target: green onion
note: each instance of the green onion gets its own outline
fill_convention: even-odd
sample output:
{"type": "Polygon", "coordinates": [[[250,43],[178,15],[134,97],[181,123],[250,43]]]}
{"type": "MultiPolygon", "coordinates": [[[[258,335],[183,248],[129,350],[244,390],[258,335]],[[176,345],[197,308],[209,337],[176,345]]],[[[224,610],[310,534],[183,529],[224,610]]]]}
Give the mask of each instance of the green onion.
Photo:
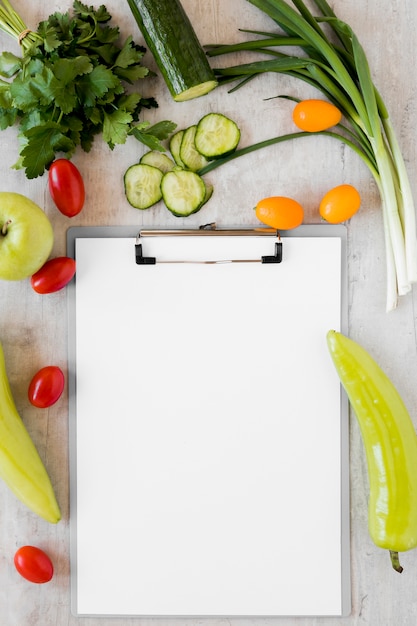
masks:
{"type": "MultiPolygon", "coordinates": [[[[367,57],[357,37],[349,25],[338,19],[326,0],[311,0],[322,15],[315,17],[302,0],[292,0],[293,8],[284,0],[247,0],[272,19],[282,32],[267,32],[245,31],[256,34],[257,39],[236,44],[207,46],[207,54],[211,57],[244,51],[250,51],[272,57],[229,67],[215,69],[219,84],[237,83],[233,91],[245,85],[256,75],[268,72],[284,73],[307,82],[318,90],[342,111],[347,125],[337,125],[340,132],[322,133],[340,140],[353,149],[367,165],[375,180],[381,197],[385,238],[387,285],[386,307],[389,312],[398,305],[398,297],[409,292],[413,283],[417,282],[417,242],[415,209],[409,179],[399,145],[385,104],[372,79],[367,57]],[[298,47],[301,54],[286,54],[281,51],[285,46],[298,47]],[[327,36],[324,27],[331,33],[333,41],[327,36]]],[[[305,136],[305,133],[294,133],[280,138],[275,138],[235,152],[230,158],[282,141],[305,136]]]]}

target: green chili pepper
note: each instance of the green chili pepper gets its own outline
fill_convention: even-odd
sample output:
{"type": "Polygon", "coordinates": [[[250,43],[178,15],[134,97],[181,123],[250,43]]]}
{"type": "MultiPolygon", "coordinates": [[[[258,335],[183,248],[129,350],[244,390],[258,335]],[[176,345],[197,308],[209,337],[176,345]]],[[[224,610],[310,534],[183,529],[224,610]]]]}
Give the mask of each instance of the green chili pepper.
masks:
{"type": "Polygon", "coordinates": [[[399,572],[403,571],[397,553],[417,547],[417,435],[411,418],[398,392],[390,380],[366,350],[357,343],[338,332],[332,330],[327,333],[327,343],[335,367],[359,423],[367,459],[370,492],[369,497],[368,524],[371,538],[377,546],[389,550],[393,568],[399,572]]]}

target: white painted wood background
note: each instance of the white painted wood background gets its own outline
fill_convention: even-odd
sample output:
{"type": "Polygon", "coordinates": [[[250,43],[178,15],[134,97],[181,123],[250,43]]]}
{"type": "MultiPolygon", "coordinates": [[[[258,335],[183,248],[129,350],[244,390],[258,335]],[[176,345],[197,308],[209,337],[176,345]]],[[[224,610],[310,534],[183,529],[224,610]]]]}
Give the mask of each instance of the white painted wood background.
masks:
{"type": "MultiPolygon", "coordinates": [[[[27,388],[34,371],[51,362],[66,370],[67,344],[67,306],[65,290],[45,297],[33,293],[27,280],[17,283],[0,282],[0,338],[3,343],[10,380],[16,403],[50,472],[64,518],[57,526],[48,525],[21,506],[2,483],[0,489],[0,621],[3,626],[105,626],[162,624],[172,626],[186,623],[191,625],[224,626],[230,622],[240,626],[295,625],[358,626],[414,626],[417,622],[417,550],[402,555],[403,574],[399,575],[390,568],[388,554],[372,545],[367,532],[367,473],[362,444],[354,418],[351,422],[351,528],[352,614],[346,618],[310,618],[173,620],[85,618],[77,619],[70,614],[69,573],[68,409],[66,395],[50,410],[35,410],[27,401],[27,388]],[[48,585],[32,585],[20,578],[13,566],[14,551],[26,542],[44,548],[53,558],[56,576],[48,585]]],[[[194,227],[214,220],[219,226],[255,225],[253,207],[259,198],[280,193],[297,198],[306,208],[306,222],[319,222],[317,209],[321,196],[332,186],[346,182],[357,186],[363,198],[362,211],[349,222],[349,334],[368,348],[397,385],[417,425],[416,291],[402,300],[396,312],[385,314],[385,263],[380,202],[377,190],[366,168],[355,154],[337,143],[318,137],[268,148],[228,164],[207,176],[215,187],[215,195],[202,211],[185,220],[172,217],[162,205],[142,213],[129,206],[123,193],[123,172],[143,154],[145,148],[132,139],[112,152],[98,138],[90,155],[78,151],[73,160],[84,175],[87,191],[86,209],[70,221],[55,209],[48,193],[46,176],[28,182],[23,172],[10,169],[17,158],[17,128],[0,133],[0,190],[22,192],[43,207],[53,224],[55,233],[54,256],[65,253],[65,231],[72,225],[127,225],[175,227],[194,227]]],[[[417,6],[414,0],[331,0],[336,13],[353,27],[366,49],[375,81],[382,92],[396,127],[417,199],[416,94],[417,6]]],[[[149,80],[142,89],[158,99],[159,109],[146,115],[148,120],[172,119],[181,127],[197,122],[206,112],[220,111],[234,118],[242,129],[242,146],[293,130],[290,118],[291,103],[270,98],[282,93],[305,97],[314,95],[308,86],[276,75],[258,78],[232,96],[223,87],[198,100],[176,105],[171,99],[161,78],[149,80]]],[[[257,9],[244,0],[182,0],[203,44],[238,41],[242,37],[237,28],[270,29],[273,24],[257,9]]],[[[56,10],[64,11],[71,6],[70,0],[40,0],[36,3],[14,0],[14,6],[30,27],[56,10]]],[[[105,4],[125,36],[132,34],[139,44],[143,41],[125,0],[110,0],[105,4]]],[[[18,52],[17,45],[4,34],[0,35],[0,49],[18,52]]],[[[146,63],[154,68],[153,60],[147,54],[146,63]]],[[[276,336],[286,331],[277,327],[276,336]]]]}

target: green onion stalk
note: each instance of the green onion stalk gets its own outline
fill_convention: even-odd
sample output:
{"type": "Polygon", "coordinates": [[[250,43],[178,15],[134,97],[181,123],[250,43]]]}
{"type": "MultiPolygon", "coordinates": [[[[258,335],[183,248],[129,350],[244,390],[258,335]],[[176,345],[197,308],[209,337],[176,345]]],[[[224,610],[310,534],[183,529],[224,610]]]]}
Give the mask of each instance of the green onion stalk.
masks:
{"type": "MultiPolygon", "coordinates": [[[[338,125],[337,132],[322,132],[345,143],[361,157],[374,177],[381,197],[385,238],[387,277],[386,311],[392,311],[398,304],[398,297],[407,294],[417,280],[417,242],[415,209],[408,174],[387,108],[371,77],[368,61],[363,48],[350,26],[338,18],[325,0],[311,0],[322,15],[314,16],[302,0],[292,0],[293,8],[284,0],[247,0],[272,19],[279,26],[280,32],[243,31],[256,35],[256,39],[235,44],[207,46],[207,54],[211,57],[242,51],[250,51],[267,56],[259,61],[215,69],[220,84],[237,83],[230,91],[241,88],[257,75],[267,72],[283,73],[303,80],[318,90],[341,110],[347,123],[338,125]],[[299,48],[301,54],[282,52],[288,46],[299,48]]],[[[249,148],[246,152],[279,142],[305,136],[303,131],[268,140],[249,148]]]]}

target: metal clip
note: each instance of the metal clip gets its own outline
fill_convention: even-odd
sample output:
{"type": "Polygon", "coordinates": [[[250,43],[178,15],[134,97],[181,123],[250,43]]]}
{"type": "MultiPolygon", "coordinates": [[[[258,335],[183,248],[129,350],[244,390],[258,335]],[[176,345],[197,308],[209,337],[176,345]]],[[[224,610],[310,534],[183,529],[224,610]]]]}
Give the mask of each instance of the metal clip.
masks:
{"type": "Polygon", "coordinates": [[[154,257],[145,257],[143,256],[142,245],[140,242],[140,232],[137,236],[135,246],[135,250],[136,264],[141,265],[152,265],[156,264],[156,258],[154,257]]]}
{"type": "MultiPolygon", "coordinates": [[[[171,263],[176,264],[187,263],[210,264],[237,263],[281,263],[283,255],[281,238],[279,232],[275,230],[278,241],[275,244],[275,251],[273,255],[268,255],[252,259],[243,259],[191,260],[160,260],[159,263],[171,263]]],[[[198,230],[170,231],[145,231],[142,233],[146,236],[168,235],[177,236],[204,235],[243,235],[259,234],[271,235],[271,230],[267,231],[231,230],[216,230],[215,223],[200,226],[198,230]]],[[[136,238],[135,248],[136,264],[141,265],[156,265],[156,257],[149,257],[143,256],[141,237],[141,231],[136,238]]]]}
{"type": "Polygon", "coordinates": [[[282,247],[282,242],[279,233],[277,233],[277,236],[278,240],[275,244],[275,253],[274,255],[270,255],[264,256],[261,257],[262,263],[281,263],[282,261],[283,254],[282,247]]]}

